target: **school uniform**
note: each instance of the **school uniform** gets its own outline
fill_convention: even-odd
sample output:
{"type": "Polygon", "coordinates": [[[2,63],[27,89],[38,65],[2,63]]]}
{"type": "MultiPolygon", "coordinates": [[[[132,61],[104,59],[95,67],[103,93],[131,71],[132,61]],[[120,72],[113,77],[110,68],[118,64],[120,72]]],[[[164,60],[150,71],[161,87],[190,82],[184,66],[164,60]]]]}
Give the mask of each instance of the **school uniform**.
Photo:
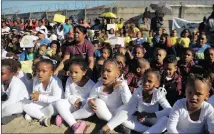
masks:
{"type": "Polygon", "coordinates": [[[26,73],[20,70],[18,73],[17,77],[24,83],[27,89],[29,94],[33,93],[32,92],[33,86],[33,80],[31,79],[32,80],[28,79],[28,78],[26,73]]]}
{"type": "Polygon", "coordinates": [[[25,100],[29,99],[29,95],[26,87],[22,81],[18,78],[15,76],[14,75],[7,89],[5,91],[3,84],[2,87],[2,91],[1,89],[2,95],[2,96],[5,95],[7,96],[7,100],[2,102],[2,117],[9,116],[13,114],[23,113],[23,107],[22,105],[25,100]]]}
{"type": "Polygon", "coordinates": [[[212,106],[208,103],[204,101],[201,105],[201,110],[199,118],[199,120],[195,121],[191,120],[187,109],[187,105],[186,98],[185,98],[177,101],[173,107],[171,112],[169,118],[167,126],[167,131],[170,133],[190,133],[199,134],[204,132],[206,124],[208,128],[208,130],[210,133],[214,133],[214,110],[212,106]]]}
{"type": "Polygon", "coordinates": [[[162,84],[165,88],[167,92],[166,97],[166,98],[169,102],[172,107],[176,101],[182,97],[182,94],[184,94],[184,91],[182,89],[182,79],[181,75],[180,75],[177,73],[175,73],[173,77],[174,78],[167,78],[164,74],[161,81],[161,86],[162,84]],[[179,94],[180,92],[180,96],[179,94]]]}
{"type": "Polygon", "coordinates": [[[160,72],[160,74],[162,74],[164,70],[164,69],[163,65],[160,65],[158,64],[154,61],[153,60],[150,64],[151,68],[156,70],[160,72]]]}
{"type": "Polygon", "coordinates": [[[187,77],[188,76],[191,69],[191,67],[195,65],[194,61],[192,61],[186,65],[185,64],[184,62],[180,60],[180,62],[179,60],[177,65],[181,74],[183,77],[187,77]]]}
{"type": "Polygon", "coordinates": [[[33,81],[33,92],[39,92],[39,96],[38,101],[34,101],[30,100],[30,101],[25,103],[23,107],[24,107],[24,111],[30,116],[39,120],[45,117],[50,117],[57,114],[57,112],[55,108],[55,102],[63,97],[63,89],[61,81],[58,77],[54,76],[51,76],[50,79],[49,83],[46,89],[43,88],[43,84],[39,81],[38,77],[35,77],[33,81]]]}
{"type": "Polygon", "coordinates": [[[129,73],[129,67],[127,66],[123,67],[121,70],[121,75],[122,73],[124,77],[125,76],[129,73]]]}
{"type": "Polygon", "coordinates": [[[76,84],[73,82],[71,77],[68,77],[66,84],[65,93],[65,99],[61,99],[56,102],[56,106],[57,110],[64,120],[71,126],[73,120],[72,115],[71,113],[75,111],[74,106],[75,103],[77,99],[81,99],[80,100],[82,104],[81,108],[85,105],[92,89],[95,84],[90,78],[85,85],[81,87],[76,84]]]}
{"type": "Polygon", "coordinates": [[[151,102],[149,103],[143,102],[142,87],[142,86],[138,88],[137,88],[132,96],[132,97],[129,102],[125,107],[124,109],[120,111],[109,121],[107,125],[109,126],[110,130],[112,130],[116,127],[121,124],[130,129],[138,132],[151,133],[160,133],[166,129],[166,125],[168,118],[166,117],[170,114],[171,107],[166,98],[165,99],[166,91],[164,88],[154,89],[151,102]],[[138,121],[136,116],[133,115],[136,111],[141,112],[155,113],[157,117],[158,118],[146,118],[145,121],[141,122],[138,121]],[[148,123],[146,122],[151,122],[153,126],[149,127],[145,125],[142,125],[148,123]],[[159,106],[160,104],[163,109],[164,110],[159,111],[159,106]]]}
{"type": "Polygon", "coordinates": [[[128,73],[125,77],[125,78],[127,81],[127,83],[132,94],[133,92],[134,94],[134,91],[137,87],[138,89],[138,82],[140,81],[140,77],[137,75],[133,73],[128,73]]]}
{"type": "Polygon", "coordinates": [[[206,60],[199,60],[199,61],[198,65],[202,67],[206,72],[211,73],[209,72],[214,72],[214,63],[207,62],[206,60]]]}
{"type": "Polygon", "coordinates": [[[96,113],[95,111],[94,113],[90,107],[89,108],[88,101],[84,106],[84,107],[72,113],[72,117],[70,117],[70,119],[73,118],[73,119],[69,124],[69,126],[71,126],[76,123],[76,120],[74,119],[82,119],[87,118],[95,114],[97,115],[97,117],[103,120],[108,121],[115,115],[117,110],[123,107],[120,107],[129,102],[130,97],[131,99],[131,94],[130,92],[127,84],[126,81],[122,81],[121,86],[115,88],[111,94],[107,94],[103,92],[103,85],[102,81],[98,81],[93,88],[88,99],[88,100],[93,99],[95,99],[95,103],[97,107],[96,113]]]}

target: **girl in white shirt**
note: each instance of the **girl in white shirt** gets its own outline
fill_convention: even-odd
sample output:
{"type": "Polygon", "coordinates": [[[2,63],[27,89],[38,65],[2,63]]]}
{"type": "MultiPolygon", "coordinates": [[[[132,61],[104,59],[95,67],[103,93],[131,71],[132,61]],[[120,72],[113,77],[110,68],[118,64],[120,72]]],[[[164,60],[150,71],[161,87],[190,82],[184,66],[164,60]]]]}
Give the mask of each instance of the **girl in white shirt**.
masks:
{"type": "Polygon", "coordinates": [[[209,89],[211,89],[211,83],[209,79],[210,78],[205,78],[201,76],[192,75],[194,76],[190,76],[187,82],[186,87],[186,98],[177,101],[174,105],[170,114],[167,127],[167,131],[170,133],[192,133],[197,134],[204,133],[206,124],[209,132],[210,133],[214,133],[214,110],[212,106],[204,100],[207,100],[209,96],[209,89]]]}
{"type": "Polygon", "coordinates": [[[91,90],[95,84],[92,80],[87,77],[86,74],[88,67],[84,59],[74,59],[71,61],[70,70],[70,78],[69,76],[66,83],[65,92],[65,99],[61,99],[56,102],[56,106],[58,113],[59,111],[60,116],[57,116],[56,121],[56,125],[59,126],[60,126],[62,122],[62,118],[70,125],[68,126],[72,126],[73,122],[72,113],[73,112],[79,109],[83,106],[84,106],[90,94],[91,90]]]}
{"type": "Polygon", "coordinates": [[[126,108],[118,112],[102,129],[102,131],[107,132],[114,129],[116,127],[121,124],[130,129],[138,132],[151,133],[160,133],[166,129],[167,120],[168,120],[167,116],[169,115],[171,108],[171,107],[165,96],[166,95],[166,91],[163,87],[157,88],[160,84],[160,73],[151,69],[147,69],[149,70],[146,70],[142,79],[143,84],[138,88],[135,91],[130,100],[128,104],[126,104],[126,108]],[[159,104],[162,106],[163,110],[159,111],[159,104]]]}
{"type": "Polygon", "coordinates": [[[54,67],[53,62],[49,59],[43,59],[37,63],[36,69],[37,76],[34,78],[33,83],[33,93],[29,96],[31,96],[31,102],[25,102],[27,103],[23,106],[26,113],[25,119],[26,118],[32,117],[37,119],[43,124],[46,126],[50,126],[50,117],[57,114],[57,112],[55,108],[55,102],[60,99],[62,98],[63,93],[63,89],[61,81],[58,77],[54,76],[53,75],[54,67]]]}
{"type": "Polygon", "coordinates": [[[29,99],[29,95],[27,91],[26,87],[22,81],[14,75],[16,73],[18,68],[15,60],[11,59],[4,59],[1,61],[2,65],[2,72],[1,76],[2,84],[2,118],[6,116],[11,116],[9,115],[21,113],[23,112],[23,108],[22,105],[25,100],[29,99]]]}
{"type": "Polygon", "coordinates": [[[82,119],[87,118],[95,114],[97,115],[97,117],[103,120],[108,121],[115,115],[117,110],[122,108],[121,106],[124,104],[128,103],[131,97],[131,94],[126,81],[122,80],[119,82],[117,82],[117,78],[119,78],[120,74],[119,67],[116,61],[111,59],[105,61],[103,68],[101,80],[96,83],[91,92],[87,102],[85,106],[82,108],[72,113],[73,121],[68,125],[73,128],[74,132],[75,133],[83,133],[83,132],[86,127],[86,125],[84,121],[79,123],[77,123],[75,119],[82,119]]]}

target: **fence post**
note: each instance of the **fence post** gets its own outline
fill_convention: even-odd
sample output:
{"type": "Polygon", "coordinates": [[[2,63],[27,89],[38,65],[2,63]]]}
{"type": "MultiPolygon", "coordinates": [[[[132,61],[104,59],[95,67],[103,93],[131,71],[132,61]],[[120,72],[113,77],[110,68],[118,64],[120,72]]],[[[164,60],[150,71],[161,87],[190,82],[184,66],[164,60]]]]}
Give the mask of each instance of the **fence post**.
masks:
{"type": "Polygon", "coordinates": [[[46,12],[46,18],[48,21],[48,11],[46,10],[45,14],[46,12]]]}
{"type": "Polygon", "coordinates": [[[179,3],[181,4],[180,13],[180,18],[184,18],[185,7],[183,2],[179,3]]]}
{"type": "Polygon", "coordinates": [[[88,19],[87,18],[87,6],[86,4],[84,11],[84,20],[88,19]]]}
{"type": "Polygon", "coordinates": [[[31,13],[30,11],[29,18],[30,20],[31,18],[31,13]]]}

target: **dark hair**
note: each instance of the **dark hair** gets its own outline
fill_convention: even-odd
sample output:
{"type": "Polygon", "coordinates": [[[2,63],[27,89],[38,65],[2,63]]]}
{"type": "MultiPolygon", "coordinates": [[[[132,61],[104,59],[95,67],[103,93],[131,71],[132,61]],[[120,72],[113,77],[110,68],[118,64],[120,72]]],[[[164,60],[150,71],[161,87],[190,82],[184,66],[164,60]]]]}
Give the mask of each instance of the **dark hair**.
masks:
{"type": "Polygon", "coordinates": [[[112,58],[112,53],[113,53],[111,48],[109,47],[103,47],[101,50],[101,54],[105,48],[106,49],[107,49],[109,53],[109,58],[112,58]]]}
{"type": "Polygon", "coordinates": [[[116,60],[117,55],[118,56],[123,57],[124,61],[124,63],[126,63],[126,59],[125,55],[118,53],[117,52],[115,56],[114,56],[116,60]]]}
{"type": "Polygon", "coordinates": [[[37,70],[39,65],[39,64],[43,63],[51,65],[51,70],[54,71],[54,65],[52,60],[50,59],[41,59],[36,65],[37,70]]]}
{"type": "Polygon", "coordinates": [[[153,58],[155,58],[157,53],[158,53],[158,51],[162,50],[163,52],[164,50],[167,56],[167,51],[165,49],[157,47],[156,49],[155,47],[153,58]]]}
{"type": "Polygon", "coordinates": [[[16,73],[18,70],[18,65],[16,60],[12,59],[4,59],[1,61],[2,67],[7,67],[12,73],[16,73]]]}
{"type": "Polygon", "coordinates": [[[205,61],[208,55],[209,55],[209,51],[212,50],[214,51],[214,48],[207,48],[204,52],[205,61]]]}
{"type": "Polygon", "coordinates": [[[104,65],[109,62],[114,63],[119,70],[119,66],[116,60],[112,58],[111,59],[105,60],[103,65],[104,65]]]}
{"type": "Polygon", "coordinates": [[[208,92],[212,87],[211,79],[210,75],[204,75],[194,74],[190,74],[187,80],[187,82],[186,87],[188,85],[193,86],[195,81],[198,80],[202,81],[202,82],[207,84],[208,86],[208,92]]]}
{"type": "Polygon", "coordinates": [[[136,54],[137,47],[138,49],[139,47],[142,51],[144,55],[145,54],[145,50],[143,46],[141,45],[137,45],[139,46],[134,47],[134,54],[136,54]]]}
{"type": "Polygon", "coordinates": [[[193,49],[191,48],[183,48],[183,55],[188,51],[190,51],[191,52],[193,57],[195,57],[195,53],[193,49]]]}
{"type": "Polygon", "coordinates": [[[82,71],[87,71],[88,70],[88,66],[86,62],[83,58],[75,58],[71,60],[70,59],[69,68],[70,70],[71,68],[71,67],[73,64],[78,65],[79,65],[82,71]]]}
{"type": "Polygon", "coordinates": [[[102,60],[106,61],[105,60],[103,57],[100,57],[96,59],[96,64],[97,62],[97,61],[102,60]]]}
{"type": "Polygon", "coordinates": [[[44,46],[44,48],[45,46],[47,50],[48,46],[47,44],[41,44],[39,47],[39,48],[44,46]]]}
{"type": "Polygon", "coordinates": [[[198,74],[199,75],[207,73],[206,72],[206,70],[200,66],[198,65],[193,65],[191,68],[189,73],[192,74],[198,74]]]}
{"type": "Polygon", "coordinates": [[[18,69],[21,69],[22,66],[20,62],[18,61],[17,60],[18,69]]]}
{"type": "Polygon", "coordinates": [[[188,31],[189,35],[189,37],[191,37],[191,33],[189,29],[185,29],[181,32],[180,36],[183,37],[185,37],[183,35],[185,31],[188,31]]]}
{"type": "Polygon", "coordinates": [[[148,69],[144,72],[143,77],[147,77],[145,76],[149,73],[154,73],[156,76],[159,83],[161,82],[161,76],[160,72],[151,68],[149,69],[148,69]]]}
{"type": "Polygon", "coordinates": [[[176,56],[172,55],[170,55],[166,57],[163,61],[164,64],[168,64],[172,63],[176,65],[177,65],[177,61],[176,56]]]}
{"type": "Polygon", "coordinates": [[[69,19],[65,19],[65,23],[67,23],[69,19]]]}
{"type": "Polygon", "coordinates": [[[74,27],[74,32],[77,28],[78,29],[84,34],[88,33],[87,32],[87,30],[84,26],[78,25],[74,27]]]}
{"type": "Polygon", "coordinates": [[[57,46],[56,54],[57,52],[57,55],[60,51],[60,45],[59,41],[55,40],[53,40],[50,45],[51,46],[53,45],[51,44],[56,44],[57,46]]]}

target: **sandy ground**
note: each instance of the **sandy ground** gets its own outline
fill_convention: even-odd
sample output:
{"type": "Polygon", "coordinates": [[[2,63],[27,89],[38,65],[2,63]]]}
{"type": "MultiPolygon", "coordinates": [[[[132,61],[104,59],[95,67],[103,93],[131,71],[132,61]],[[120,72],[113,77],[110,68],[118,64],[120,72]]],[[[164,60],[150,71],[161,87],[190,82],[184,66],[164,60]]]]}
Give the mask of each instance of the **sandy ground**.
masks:
{"type": "MultiPolygon", "coordinates": [[[[2,125],[2,133],[58,133],[71,134],[72,132],[70,128],[66,126],[65,122],[61,127],[54,126],[56,125],[52,125],[49,127],[41,126],[38,122],[34,120],[30,122],[25,120],[23,117],[23,116],[15,118],[13,121],[12,121],[6,125],[2,125]]],[[[104,121],[100,121],[96,116],[94,116],[86,120],[87,125],[91,125],[90,126],[87,130],[86,133],[90,133],[95,134],[100,130],[105,123],[104,121]],[[98,122],[98,120],[99,120],[99,124],[95,124],[94,122],[98,122]]],[[[112,133],[116,133],[114,130],[112,133]]]]}

